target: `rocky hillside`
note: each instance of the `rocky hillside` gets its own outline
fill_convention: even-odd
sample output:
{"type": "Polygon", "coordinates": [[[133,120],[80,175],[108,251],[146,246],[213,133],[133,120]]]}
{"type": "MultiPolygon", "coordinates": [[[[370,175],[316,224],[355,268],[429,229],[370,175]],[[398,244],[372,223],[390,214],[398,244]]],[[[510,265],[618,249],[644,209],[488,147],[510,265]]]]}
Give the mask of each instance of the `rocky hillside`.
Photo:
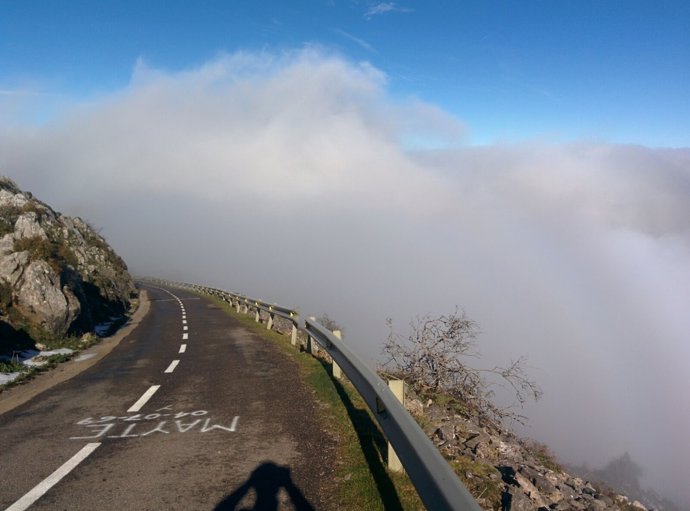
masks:
{"type": "Polygon", "coordinates": [[[520,439],[508,429],[495,422],[478,420],[478,415],[467,408],[466,403],[461,403],[446,395],[421,396],[408,389],[409,394],[406,400],[406,407],[453,466],[460,477],[483,509],[506,511],[567,511],[643,511],[648,509],[673,510],[672,504],[662,505],[657,501],[641,503],[602,484],[570,474],[556,461],[544,445],[520,439]]]}
{"type": "Polygon", "coordinates": [[[62,215],[18,187],[12,180],[0,176],[0,354],[41,340],[90,331],[99,323],[122,314],[128,309],[130,300],[136,292],[133,281],[124,262],[109,246],[104,239],[83,220],[62,215]]]}

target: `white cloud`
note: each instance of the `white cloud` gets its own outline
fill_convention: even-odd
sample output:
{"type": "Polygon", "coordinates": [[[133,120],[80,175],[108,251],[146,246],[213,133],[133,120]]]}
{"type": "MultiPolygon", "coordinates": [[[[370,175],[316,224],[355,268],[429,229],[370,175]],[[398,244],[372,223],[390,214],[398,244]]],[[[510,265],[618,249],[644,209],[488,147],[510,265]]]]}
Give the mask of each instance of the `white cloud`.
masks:
{"type": "Polygon", "coordinates": [[[332,30],[337,34],[355,43],[362,48],[372,53],[378,53],[376,49],[372,45],[366,41],[351,34],[341,29],[336,28],[332,30]]]}
{"type": "Polygon", "coordinates": [[[406,13],[413,12],[413,9],[398,6],[393,2],[381,2],[376,4],[372,4],[367,10],[364,15],[365,18],[369,20],[374,16],[388,13],[393,12],[397,12],[406,13]]]}
{"type": "Polygon", "coordinates": [[[136,272],[205,282],[257,295],[314,313],[327,312],[346,325],[352,347],[367,356],[375,355],[385,334],[384,317],[391,316],[402,326],[416,313],[449,311],[457,303],[482,324],[482,350],[491,363],[528,353],[546,390],[546,400],[530,408],[535,435],[552,441],[557,452],[601,462],[626,450],[647,463],[651,481],[684,492],[681,461],[690,457],[685,436],[690,427],[690,408],[678,405],[690,383],[689,321],[686,309],[690,294],[690,151],[592,144],[464,147],[462,122],[433,105],[416,99],[392,101],[387,91],[387,77],[367,63],[354,63],[313,48],[296,52],[227,54],[194,69],[172,73],[138,62],[128,89],[85,104],[42,128],[0,127],[0,169],[44,200],[69,213],[82,214],[101,227],[136,272]],[[411,152],[409,148],[442,144],[453,149],[411,152]],[[674,438],[673,446],[656,446],[649,437],[674,438]]]}

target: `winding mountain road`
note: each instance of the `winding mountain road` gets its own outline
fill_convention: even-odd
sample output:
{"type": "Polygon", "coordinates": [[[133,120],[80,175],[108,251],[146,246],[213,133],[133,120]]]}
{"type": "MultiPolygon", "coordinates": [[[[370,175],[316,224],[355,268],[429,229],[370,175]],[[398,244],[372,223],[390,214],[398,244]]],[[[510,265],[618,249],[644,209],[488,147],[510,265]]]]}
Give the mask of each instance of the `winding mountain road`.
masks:
{"type": "Polygon", "coordinates": [[[331,507],[327,488],[331,473],[326,462],[335,447],[321,429],[312,393],[301,383],[296,366],[271,343],[254,334],[208,300],[184,291],[146,287],[151,300],[150,313],[112,352],[90,368],[0,416],[0,509],[139,510],[185,509],[231,510],[236,509],[318,509],[331,507]]]}

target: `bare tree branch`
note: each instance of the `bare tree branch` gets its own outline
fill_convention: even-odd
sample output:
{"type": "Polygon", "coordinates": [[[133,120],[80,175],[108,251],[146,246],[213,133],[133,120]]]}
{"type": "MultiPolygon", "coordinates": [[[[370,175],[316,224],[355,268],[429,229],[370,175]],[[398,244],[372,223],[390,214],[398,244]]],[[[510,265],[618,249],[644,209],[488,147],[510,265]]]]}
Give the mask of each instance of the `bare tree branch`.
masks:
{"type": "Polygon", "coordinates": [[[513,411],[514,405],[502,408],[491,402],[494,395],[492,384],[482,375],[487,374],[497,375],[504,386],[511,389],[515,396],[515,404],[521,408],[529,399],[537,400],[543,395],[540,387],[525,371],[526,359],[522,356],[505,367],[496,366],[490,369],[478,369],[466,364],[465,359],[480,357],[475,341],[480,329],[477,324],[456,308],[455,313],[434,317],[428,315],[417,317],[410,322],[410,333],[405,337],[393,331],[392,319],[386,320],[390,331],[382,352],[388,357],[382,368],[384,373],[403,379],[417,391],[423,394],[442,392],[449,394],[477,412],[481,419],[497,421],[508,419],[524,422],[525,417],[513,411]]]}

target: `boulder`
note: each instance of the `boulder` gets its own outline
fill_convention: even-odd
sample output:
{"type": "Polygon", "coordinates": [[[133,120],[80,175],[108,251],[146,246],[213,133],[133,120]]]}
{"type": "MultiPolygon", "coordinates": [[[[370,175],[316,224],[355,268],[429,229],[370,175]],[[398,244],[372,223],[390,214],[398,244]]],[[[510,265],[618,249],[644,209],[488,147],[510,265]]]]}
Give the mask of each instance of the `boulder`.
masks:
{"type": "Polygon", "coordinates": [[[14,249],[14,236],[12,232],[1,237],[0,238],[0,256],[8,255],[12,253],[14,249]]]}
{"type": "Polygon", "coordinates": [[[38,221],[38,215],[33,211],[21,215],[16,221],[15,226],[14,239],[32,238],[49,239],[45,231],[38,221]]]}
{"type": "Polygon", "coordinates": [[[23,285],[19,289],[16,298],[16,306],[23,313],[24,317],[33,323],[39,325],[43,330],[59,335],[65,335],[73,321],[78,317],[81,307],[77,298],[69,289],[61,287],[60,276],[44,261],[40,260],[31,262],[24,271],[23,285]]]}
{"type": "Polygon", "coordinates": [[[587,511],[606,511],[608,508],[607,504],[604,501],[595,499],[588,503],[587,511]]]}
{"type": "Polygon", "coordinates": [[[20,252],[16,253],[11,253],[4,256],[0,256],[0,279],[3,280],[13,288],[16,288],[20,280],[23,277],[25,270],[29,263],[29,254],[26,252],[20,252]]]}
{"type": "Polygon", "coordinates": [[[452,434],[452,430],[449,429],[448,426],[441,426],[443,427],[436,428],[433,435],[435,443],[438,445],[444,445],[448,441],[452,434]]]}
{"type": "Polygon", "coordinates": [[[517,488],[511,488],[503,492],[502,499],[502,509],[506,511],[534,511],[536,508],[534,504],[527,495],[517,488]]]}
{"type": "Polygon", "coordinates": [[[563,495],[549,479],[549,478],[532,467],[522,466],[518,472],[528,479],[541,494],[546,496],[546,497],[551,503],[556,502],[562,499],[563,495]]]}
{"type": "Polygon", "coordinates": [[[515,474],[515,478],[519,486],[534,504],[537,507],[546,507],[546,503],[538,490],[522,473],[518,472],[515,474]]]}
{"type": "Polygon", "coordinates": [[[488,444],[490,441],[490,437],[487,433],[480,429],[474,429],[467,434],[464,443],[467,447],[473,450],[476,450],[480,444],[488,444]]]}

